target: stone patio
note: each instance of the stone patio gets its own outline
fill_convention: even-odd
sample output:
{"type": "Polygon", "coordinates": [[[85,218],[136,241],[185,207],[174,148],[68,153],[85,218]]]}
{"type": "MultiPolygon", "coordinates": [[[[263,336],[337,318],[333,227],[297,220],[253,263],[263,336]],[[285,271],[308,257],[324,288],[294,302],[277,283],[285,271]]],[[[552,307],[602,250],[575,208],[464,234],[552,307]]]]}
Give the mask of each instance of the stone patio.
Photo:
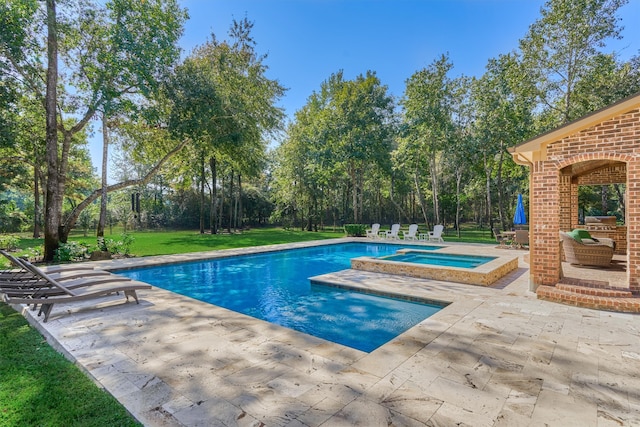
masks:
{"type": "MultiPolygon", "coordinates": [[[[156,288],[139,293],[141,304],[124,303],[121,296],[97,305],[54,307],[49,322],[44,325],[27,310],[22,311],[51,344],[73,360],[146,426],[500,426],[640,426],[640,316],[584,309],[539,300],[529,289],[528,263],[524,262],[526,251],[513,251],[520,259],[519,268],[490,288],[351,270],[335,273],[332,280],[353,286],[450,302],[444,309],[373,352],[365,353],[156,288]]],[[[114,269],[249,252],[254,249],[96,262],[95,266],[114,269]]],[[[504,251],[488,245],[450,245],[448,250],[474,254],[504,255],[504,251]]],[[[308,244],[278,245],[297,248],[308,244]]]]}

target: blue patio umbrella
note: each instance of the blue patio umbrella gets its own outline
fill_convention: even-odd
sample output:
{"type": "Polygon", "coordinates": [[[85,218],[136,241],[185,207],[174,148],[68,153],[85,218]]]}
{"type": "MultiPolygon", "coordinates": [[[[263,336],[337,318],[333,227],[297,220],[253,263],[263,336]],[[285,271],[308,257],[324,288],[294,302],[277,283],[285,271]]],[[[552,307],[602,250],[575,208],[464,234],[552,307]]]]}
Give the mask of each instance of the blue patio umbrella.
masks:
{"type": "Polygon", "coordinates": [[[523,203],[522,194],[518,194],[518,199],[513,221],[514,225],[517,225],[526,224],[527,221],[523,203]]]}

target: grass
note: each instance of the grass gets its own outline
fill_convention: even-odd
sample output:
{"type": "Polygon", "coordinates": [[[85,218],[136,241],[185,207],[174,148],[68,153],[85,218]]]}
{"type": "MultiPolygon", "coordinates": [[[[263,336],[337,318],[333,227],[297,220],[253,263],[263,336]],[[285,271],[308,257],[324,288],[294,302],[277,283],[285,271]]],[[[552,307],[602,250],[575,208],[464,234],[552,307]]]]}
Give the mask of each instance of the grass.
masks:
{"type": "MultiPolygon", "coordinates": [[[[23,317],[4,303],[0,303],[0,425],[13,426],[133,426],[139,425],[113,397],[95,385],[74,365],[50,347],[39,333],[29,325],[23,317]]],[[[166,232],[156,231],[134,232],[131,253],[140,256],[171,254],[295,242],[343,237],[345,232],[306,232],[269,228],[265,229],[254,229],[238,234],[202,235],[194,231],[176,231],[166,232]]],[[[446,230],[445,241],[484,243],[496,243],[489,231],[466,226],[460,239],[455,236],[455,231],[446,230]]],[[[22,237],[19,247],[23,250],[35,247],[42,247],[43,240],[22,237]]],[[[70,236],[70,240],[91,245],[95,244],[95,236],[85,236],[79,234],[70,236]]],[[[120,233],[104,236],[117,240],[120,233]]]]}
{"type": "Polygon", "coordinates": [[[74,365],[48,345],[42,336],[26,322],[24,317],[5,304],[0,304],[0,426],[76,426],[80,427],[125,426],[141,426],[118,401],[107,392],[99,388],[74,365]]]}

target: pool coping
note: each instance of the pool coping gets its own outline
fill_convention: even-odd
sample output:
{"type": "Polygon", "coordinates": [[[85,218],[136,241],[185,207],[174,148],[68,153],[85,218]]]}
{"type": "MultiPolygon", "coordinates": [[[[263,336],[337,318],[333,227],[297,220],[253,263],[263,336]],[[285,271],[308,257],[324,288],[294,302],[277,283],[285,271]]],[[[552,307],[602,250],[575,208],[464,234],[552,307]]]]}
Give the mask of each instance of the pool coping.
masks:
{"type": "MultiPolygon", "coordinates": [[[[119,296],[101,303],[77,304],[55,309],[48,323],[42,324],[31,310],[22,313],[52,344],[121,402],[145,426],[251,425],[321,426],[449,425],[457,423],[482,426],[575,425],[593,426],[615,420],[617,426],[640,424],[640,398],[634,390],[640,389],[640,346],[636,334],[640,317],[565,306],[538,300],[528,289],[528,268],[522,251],[518,253],[520,267],[489,288],[352,270],[336,272],[334,280],[386,291],[399,288],[412,295],[451,301],[450,305],[371,353],[361,352],[156,288],[140,293],[141,305],[123,303],[119,296]]],[[[167,262],[195,261],[212,257],[208,253],[95,262],[95,266],[107,269],[132,268],[167,262]]],[[[493,246],[464,244],[459,249],[499,253],[493,246]]],[[[256,252],[251,249],[219,251],[219,255],[256,252]]],[[[301,247],[307,244],[275,245],[281,248],[301,247]]],[[[456,251],[456,244],[447,244],[447,250],[456,251]]],[[[339,239],[330,243],[346,242],[353,239],[339,239]]]]}

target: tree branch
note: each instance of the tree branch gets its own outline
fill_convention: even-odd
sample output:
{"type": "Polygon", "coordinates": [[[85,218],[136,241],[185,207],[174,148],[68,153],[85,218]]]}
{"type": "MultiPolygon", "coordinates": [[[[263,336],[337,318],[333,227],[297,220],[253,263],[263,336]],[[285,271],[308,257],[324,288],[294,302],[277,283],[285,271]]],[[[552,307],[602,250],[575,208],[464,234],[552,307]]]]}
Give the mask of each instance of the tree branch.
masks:
{"type": "MultiPolygon", "coordinates": [[[[183,148],[192,140],[190,138],[186,138],[182,141],[171,150],[142,178],[127,180],[120,183],[114,184],[107,187],[107,193],[136,185],[144,185],[150,181],[153,177],[166,162],[183,148]]],[[[65,220],[62,227],[63,229],[63,234],[68,235],[68,233],[74,225],[83,210],[100,197],[103,188],[100,188],[95,190],[84,200],[76,206],[65,220]]]]}

